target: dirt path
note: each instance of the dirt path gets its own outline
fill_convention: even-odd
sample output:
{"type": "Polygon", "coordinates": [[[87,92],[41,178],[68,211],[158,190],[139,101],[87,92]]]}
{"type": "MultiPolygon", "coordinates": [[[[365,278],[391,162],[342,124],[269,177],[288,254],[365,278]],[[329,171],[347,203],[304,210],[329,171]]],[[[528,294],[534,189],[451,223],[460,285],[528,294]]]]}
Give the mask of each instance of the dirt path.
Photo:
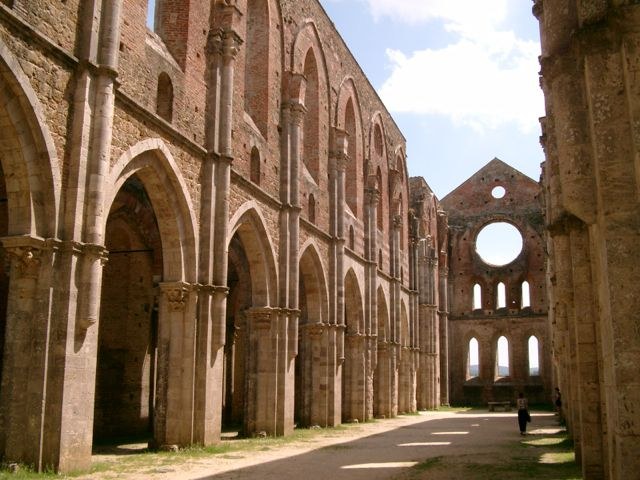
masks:
{"type": "MultiPolygon", "coordinates": [[[[532,452],[527,446],[528,442],[549,437],[559,431],[556,417],[549,413],[534,413],[529,436],[525,437],[519,435],[514,413],[470,412],[427,412],[414,416],[406,416],[353,427],[346,430],[320,434],[305,440],[273,447],[263,450],[237,451],[211,456],[192,458],[173,458],[155,461],[147,459],[147,464],[132,464],[123,469],[117,466],[119,459],[112,457],[98,457],[95,461],[114,462],[115,471],[105,471],[80,478],[93,480],[113,478],[135,480],[289,479],[316,480],[365,479],[369,480],[394,478],[450,480],[464,478],[520,478],[513,474],[495,477],[495,466],[501,466],[506,459],[521,458],[521,465],[525,474],[522,478],[548,478],[527,476],[525,465],[536,465],[542,452],[532,452]],[[490,468],[480,468],[485,464],[490,468]]],[[[574,476],[556,476],[552,478],[578,478],[574,476]]]]}

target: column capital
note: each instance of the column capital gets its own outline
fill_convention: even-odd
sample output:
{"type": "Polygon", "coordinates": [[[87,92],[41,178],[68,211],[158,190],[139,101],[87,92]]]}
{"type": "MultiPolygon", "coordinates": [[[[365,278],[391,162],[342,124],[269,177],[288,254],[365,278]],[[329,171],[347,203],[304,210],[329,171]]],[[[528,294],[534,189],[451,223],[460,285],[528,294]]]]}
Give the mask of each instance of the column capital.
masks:
{"type": "Polygon", "coordinates": [[[302,126],[307,112],[307,109],[304,104],[296,100],[291,100],[287,105],[289,112],[290,118],[293,124],[300,127],[302,126]]]}
{"type": "Polygon", "coordinates": [[[268,330],[271,326],[272,319],[277,309],[269,307],[254,307],[249,309],[245,310],[245,314],[247,319],[250,323],[252,327],[261,330],[268,330]]]}
{"type": "Polygon", "coordinates": [[[401,229],[401,228],[403,224],[403,219],[401,215],[394,215],[393,220],[393,225],[394,229],[401,229]]]}
{"type": "Polygon", "coordinates": [[[365,194],[368,200],[371,204],[377,205],[380,199],[380,191],[376,188],[375,188],[370,187],[365,189],[365,194]]]}
{"type": "Polygon", "coordinates": [[[159,284],[159,288],[165,296],[170,310],[176,312],[185,310],[189,295],[192,289],[192,285],[182,282],[164,282],[159,284]]]}
{"type": "Polygon", "coordinates": [[[236,57],[243,42],[240,36],[233,29],[224,29],[221,28],[210,31],[207,41],[207,53],[219,55],[226,60],[232,60],[236,57]]]}

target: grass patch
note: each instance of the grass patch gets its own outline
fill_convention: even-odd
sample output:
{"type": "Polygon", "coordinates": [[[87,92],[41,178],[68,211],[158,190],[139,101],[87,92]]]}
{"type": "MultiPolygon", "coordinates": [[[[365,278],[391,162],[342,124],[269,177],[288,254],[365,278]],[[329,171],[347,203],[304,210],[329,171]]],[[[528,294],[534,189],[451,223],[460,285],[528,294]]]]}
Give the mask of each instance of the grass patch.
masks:
{"type": "MultiPolygon", "coordinates": [[[[358,428],[358,424],[353,423],[330,428],[316,429],[295,429],[291,435],[281,437],[247,438],[228,440],[223,440],[217,444],[205,447],[197,446],[188,447],[175,452],[163,452],[140,449],[139,453],[130,453],[113,456],[114,459],[94,463],[89,471],[59,475],[52,471],[39,474],[27,466],[19,465],[16,471],[8,465],[0,465],[0,480],[42,480],[53,479],[60,480],[71,479],[83,475],[100,473],[104,474],[104,478],[118,478],[118,474],[132,473],[146,468],[153,473],[158,468],[162,470],[173,466],[177,468],[182,464],[191,460],[219,456],[223,458],[242,458],[247,455],[240,454],[258,451],[267,451],[284,445],[296,443],[307,443],[319,438],[334,438],[339,437],[343,434],[358,428]]],[[[337,449],[349,447],[334,446],[337,449]]]]}

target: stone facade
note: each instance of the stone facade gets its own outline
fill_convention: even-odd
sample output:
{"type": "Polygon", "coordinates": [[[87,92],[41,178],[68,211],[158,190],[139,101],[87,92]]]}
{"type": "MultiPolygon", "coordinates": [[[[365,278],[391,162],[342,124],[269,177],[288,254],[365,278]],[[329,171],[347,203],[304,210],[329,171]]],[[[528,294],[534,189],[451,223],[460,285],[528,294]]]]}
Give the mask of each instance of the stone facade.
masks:
{"type": "Polygon", "coordinates": [[[553,375],[549,352],[546,285],[545,276],[544,225],[540,200],[541,190],[539,184],[498,159],[494,159],[444,198],[441,203],[449,218],[450,254],[449,264],[450,306],[450,355],[451,403],[459,405],[485,404],[490,401],[515,401],[519,392],[523,392],[531,403],[549,403],[553,375]],[[501,265],[490,264],[478,254],[477,236],[488,225],[506,223],[515,227],[522,238],[522,249],[516,258],[501,265]],[[501,371],[498,362],[498,341],[502,336],[506,340],[508,361],[504,361],[509,371],[501,371]],[[479,364],[471,363],[470,344],[475,340],[479,364]]]}
{"type": "Polygon", "coordinates": [[[316,0],[156,0],[154,32],[146,28],[147,0],[0,1],[0,232],[2,236],[0,284],[0,335],[4,338],[0,392],[0,457],[65,472],[89,467],[93,441],[123,435],[148,435],[156,446],[216,443],[223,427],[238,428],[245,434],[286,435],[298,426],[325,426],[435,407],[446,397],[447,291],[447,219],[426,182],[408,177],[403,136],[316,0]]]}
{"type": "Polygon", "coordinates": [[[640,354],[640,296],[637,292],[640,281],[640,259],[638,255],[640,171],[639,155],[640,81],[638,77],[640,37],[640,6],[637,1],[585,1],[535,0],[534,11],[540,23],[542,46],[542,82],[546,103],[546,116],[542,121],[542,142],[547,157],[543,173],[546,204],[547,244],[550,259],[548,277],[554,358],[557,367],[558,383],[564,397],[563,412],[575,442],[577,458],[582,464],[585,479],[638,479],[640,442],[640,382],[637,371],[640,354]]]}

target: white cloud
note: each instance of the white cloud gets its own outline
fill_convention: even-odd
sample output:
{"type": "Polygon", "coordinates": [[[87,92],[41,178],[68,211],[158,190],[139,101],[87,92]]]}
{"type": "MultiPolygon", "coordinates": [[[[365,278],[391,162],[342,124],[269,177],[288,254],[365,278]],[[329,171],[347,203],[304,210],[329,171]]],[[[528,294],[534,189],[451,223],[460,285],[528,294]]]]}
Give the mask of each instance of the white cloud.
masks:
{"type": "Polygon", "coordinates": [[[528,133],[537,128],[537,118],[543,114],[543,102],[537,79],[539,46],[536,42],[522,40],[512,31],[498,29],[508,14],[508,0],[395,0],[366,0],[374,16],[378,18],[386,16],[398,21],[410,23],[441,21],[447,30],[454,34],[455,41],[444,48],[419,50],[408,55],[396,50],[388,50],[387,54],[391,63],[392,73],[380,89],[380,94],[390,110],[421,114],[437,114],[449,117],[456,124],[470,126],[478,130],[493,129],[514,122],[522,132],[528,133]]]}
{"type": "Polygon", "coordinates": [[[506,17],[508,0],[373,0],[366,0],[374,17],[378,18],[386,16],[412,24],[436,20],[444,20],[447,24],[447,28],[455,30],[470,28],[474,30],[480,28],[499,24],[506,17]]]}

